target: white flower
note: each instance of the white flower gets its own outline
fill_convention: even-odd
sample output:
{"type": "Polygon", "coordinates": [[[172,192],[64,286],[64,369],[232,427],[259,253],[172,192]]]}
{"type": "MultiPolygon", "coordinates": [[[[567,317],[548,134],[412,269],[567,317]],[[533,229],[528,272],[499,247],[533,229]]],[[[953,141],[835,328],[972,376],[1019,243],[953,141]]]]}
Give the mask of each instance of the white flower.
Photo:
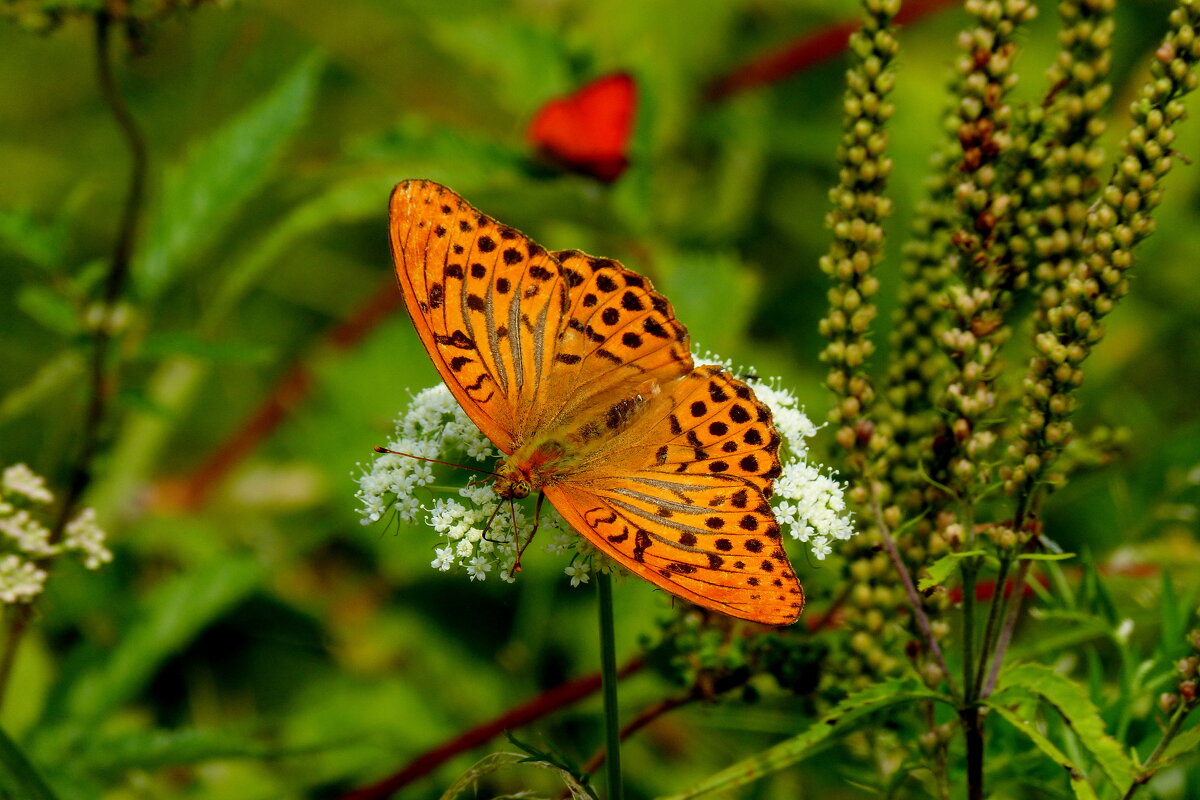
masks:
{"type": "Polygon", "coordinates": [[[58,548],[50,544],[50,531],[31,516],[27,510],[20,510],[11,516],[4,518],[0,518],[0,532],[14,540],[18,549],[27,555],[39,557],[51,556],[58,552],[58,548]]]}
{"type": "Polygon", "coordinates": [[[564,570],[565,574],[570,578],[570,583],[572,587],[577,587],[581,584],[585,584],[589,582],[590,578],[589,569],[586,563],[576,564],[574,563],[567,566],[564,570]]]}
{"type": "Polygon", "coordinates": [[[5,603],[28,602],[38,595],[43,589],[47,574],[33,563],[25,560],[16,555],[11,554],[0,558],[0,601],[5,603]]]}
{"type": "Polygon", "coordinates": [[[73,550],[82,554],[86,569],[94,570],[103,564],[112,561],[113,555],[105,545],[105,533],[98,525],[94,508],[85,508],[66,526],[63,546],[64,550],[73,550]]]}
{"type": "Polygon", "coordinates": [[[822,560],[833,551],[826,537],[818,535],[814,537],[810,543],[811,550],[816,558],[822,560]]]}
{"type": "MultiPolygon", "coordinates": [[[[485,580],[490,572],[511,583],[518,546],[524,548],[533,532],[531,508],[536,498],[510,504],[498,499],[491,480],[484,476],[438,468],[436,487],[434,465],[402,455],[382,454],[358,475],[359,512],[364,523],[379,520],[390,512],[407,522],[423,521],[441,539],[430,567],[443,572],[463,568],[471,580],[485,580]],[[458,496],[431,497],[440,492],[458,496]]],[[[754,371],[734,366],[731,362],[708,354],[696,357],[696,363],[716,363],[751,384],[759,400],[770,407],[782,442],[780,454],[782,472],[776,483],[773,504],[778,521],[795,538],[807,544],[815,558],[822,559],[832,552],[833,542],[851,537],[855,532],[846,509],[842,485],[823,468],[809,461],[809,441],[818,428],[805,413],[794,393],[784,388],[779,380],[753,377],[754,371]]],[[[500,454],[464,413],[444,383],[418,392],[399,416],[387,448],[417,457],[452,463],[477,462],[480,470],[489,471],[500,454]]],[[[570,557],[565,572],[573,587],[588,583],[593,574],[618,572],[619,566],[570,528],[549,503],[542,505],[538,534],[547,552],[570,557]]]]}
{"type": "Polygon", "coordinates": [[[448,546],[435,549],[436,558],[431,563],[432,567],[441,571],[448,571],[454,563],[454,554],[452,549],[448,546]]]}
{"type": "Polygon", "coordinates": [[[34,502],[41,503],[50,503],[53,499],[52,493],[46,488],[44,479],[29,469],[27,465],[20,463],[6,468],[0,478],[0,483],[6,491],[21,495],[34,502]]]}
{"type": "Polygon", "coordinates": [[[467,572],[471,579],[481,581],[485,580],[488,572],[493,568],[493,564],[486,558],[482,556],[477,556],[472,558],[467,568],[467,572]]]}

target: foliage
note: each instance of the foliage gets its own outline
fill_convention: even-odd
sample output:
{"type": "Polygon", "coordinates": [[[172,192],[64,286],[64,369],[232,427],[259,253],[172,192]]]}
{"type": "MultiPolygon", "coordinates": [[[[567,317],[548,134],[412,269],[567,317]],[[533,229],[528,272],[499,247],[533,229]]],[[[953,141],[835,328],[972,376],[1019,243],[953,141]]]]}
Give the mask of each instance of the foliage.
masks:
{"type": "Polygon", "coordinates": [[[864,0],[864,28],[841,58],[715,101],[709,88],[792,39],[846,22],[847,5],[822,0],[643,5],[606,0],[555,4],[385,3],[5,2],[0,26],[1,278],[0,469],[27,463],[56,495],[38,528],[56,548],[85,509],[93,507],[114,559],[95,572],[67,558],[35,564],[51,574],[42,593],[7,605],[0,661],[0,797],[366,797],[385,782],[412,797],[590,794],[600,732],[593,594],[533,547],[515,584],[469,582],[428,568],[437,543],[421,520],[359,525],[352,481],[411,393],[437,380],[399,305],[386,248],[386,194],[402,178],[436,179],[548,245],[610,255],[651,276],[701,344],[794,388],[814,419],[833,407],[823,444],[842,458],[863,533],[830,562],[797,564],[810,604],[797,626],[772,632],[682,607],[632,580],[615,586],[622,715],[635,728],[621,750],[629,797],[692,796],[737,787],[753,796],[912,797],[990,796],[1183,798],[1200,780],[1197,723],[1200,462],[1198,296],[1194,101],[1197,4],[967,0],[964,14],[929,0],[864,0]],[[545,101],[618,70],[634,76],[640,97],[627,170],[609,186],[540,161],[521,131],[545,101]],[[129,187],[142,137],[145,196],[129,187]],[[488,738],[513,727],[524,756],[488,738]]]}

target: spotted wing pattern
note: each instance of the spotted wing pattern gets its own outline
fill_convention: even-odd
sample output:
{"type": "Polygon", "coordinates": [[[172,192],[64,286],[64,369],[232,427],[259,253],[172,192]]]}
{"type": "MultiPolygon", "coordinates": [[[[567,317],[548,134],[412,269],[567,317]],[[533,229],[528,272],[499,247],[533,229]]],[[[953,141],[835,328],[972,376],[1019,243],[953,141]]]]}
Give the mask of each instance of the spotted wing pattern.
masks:
{"type": "Polygon", "coordinates": [[[566,520],[597,547],[635,573],[678,596],[731,615],[770,624],[787,624],[798,618],[805,598],[782,548],[780,530],[766,501],[779,468],[779,440],[769,413],[749,387],[716,367],[693,368],[687,331],[648,280],[616,262],[573,251],[549,252],[516,230],[478,212],[449,189],[427,181],[407,181],[396,186],[390,205],[391,239],[397,274],[409,313],[437,369],[468,415],[501,450],[511,456],[525,444],[555,443],[556,475],[541,488],[566,520]]]}
{"type": "Polygon", "coordinates": [[[469,416],[502,451],[510,454],[526,440],[550,429],[585,424],[603,398],[620,398],[655,388],[686,373],[693,367],[686,330],[676,320],[668,302],[645,279],[611,260],[591,258],[575,251],[553,255],[521,233],[480,213],[452,191],[431,181],[405,181],[395,188],[390,205],[391,240],[397,275],[409,313],[437,369],[469,416]]]}
{"type": "Polygon", "coordinates": [[[697,368],[673,386],[671,392],[612,440],[604,458],[544,491],[564,518],[599,548],[634,573],[685,599],[736,617],[777,625],[794,623],[804,606],[804,594],[782,546],[780,529],[766,500],[780,468],[777,452],[781,443],[767,408],[756,400],[750,387],[714,366],[697,368]]]}
{"type": "Polygon", "coordinates": [[[578,442],[590,442],[608,433],[616,420],[608,412],[620,415],[622,401],[635,396],[649,397],[693,369],[687,330],[676,320],[669,302],[655,291],[650,281],[612,260],[592,257],[578,251],[553,252],[571,299],[559,333],[552,380],[547,380],[533,415],[531,428],[538,431],[561,430],[572,432],[578,442]]]}

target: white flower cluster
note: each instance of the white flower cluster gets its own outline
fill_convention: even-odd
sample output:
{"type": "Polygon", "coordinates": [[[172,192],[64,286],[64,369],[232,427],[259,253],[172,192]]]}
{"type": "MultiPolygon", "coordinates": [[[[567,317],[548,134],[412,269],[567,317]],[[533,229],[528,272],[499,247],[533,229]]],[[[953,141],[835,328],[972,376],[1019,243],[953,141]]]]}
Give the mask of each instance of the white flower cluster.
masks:
{"type": "MultiPolygon", "coordinates": [[[[361,522],[369,525],[391,511],[408,523],[421,518],[441,537],[430,566],[440,571],[464,570],[471,580],[484,580],[491,574],[511,583],[518,545],[525,545],[533,528],[531,498],[509,507],[499,502],[489,482],[480,481],[477,474],[467,486],[434,486],[434,470],[428,462],[389,453],[379,456],[358,478],[361,522]]],[[[772,409],[775,426],[784,441],[780,454],[782,470],[772,501],[779,523],[793,537],[806,544],[817,559],[824,559],[832,550],[833,541],[847,539],[855,533],[840,484],[827,472],[809,462],[809,440],[818,429],[802,410],[795,395],[781,387],[779,380],[750,379],[758,399],[772,409]]],[[[386,448],[422,458],[461,463],[489,472],[500,454],[468,418],[444,383],[419,392],[397,418],[396,433],[386,448]]],[[[548,502],[543,504],[537,533],[547,552],[572,555],[564,571],[573,586],[589,583],[592,572],[620,569],[568,526],[548,502]]],[[[696,363],[719,363],[736,376],[747,372],[706,353],[696,363]]]]}
{"type": "Polygon", "coordinates": [[[16,552],[0,553],[0,603],[29,602],[43,590],[47,574],[37,563],[64,553],[78,554],[87,569],[95,569],[113,559],[105,544],[105,533],[99,526],[93,509],[85,508],[66,525],[63,540],[58,543],[51,542],[51,531],[38,519],[37,506],[47,506],[54,499],[43,478],[23,464],[17,464],[6,468],[0,476],[0,550],[8,549],[16,552]]]}

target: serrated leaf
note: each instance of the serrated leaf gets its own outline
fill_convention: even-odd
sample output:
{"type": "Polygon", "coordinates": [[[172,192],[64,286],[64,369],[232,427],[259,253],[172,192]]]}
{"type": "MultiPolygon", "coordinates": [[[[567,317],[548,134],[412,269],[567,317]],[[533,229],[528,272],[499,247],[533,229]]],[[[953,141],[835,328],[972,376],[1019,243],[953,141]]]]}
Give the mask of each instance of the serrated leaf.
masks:
{"type": "Polygon", "coordinates": [[[90,728],[112,711],[133,698],[145,685],[162,663],[185,646],[218,617],[260,585],[264,574],[263,566],[254,559],[223,561],[174,577],[150,592],[144,600],[139,617],[128,625],[125,634],[102,660],[95,661],[93,668],[83,671],[62,691],[62,708],[55,710],[54,718],[69,720],[69,724],[81,730],[90,728]]]}
{"type": "Polygon", "coordinates": [[[80,330],[79,319],[75,308],[67,298],[45,286],[34,284],[25,284],[17,291],[16,304],[20,310],[46,328],[64,336],[72,336],[80,330]]]}
{"type": "Polygon", "coordinates": [[[1097,796],[1082,770],[1075,764],[1044,735],[1028,722],[1020,718],[1015,712],[994,703],[988,702],[991,711],[1004,719],[1025,736],[1045,754],[1053,760],[1067,772],[1072,790],[1078,800],[1097,800],[1097,796]]]}
{"type": "Polygon", "coordinates": [[[965,552],[949,554],[940,558],[927,567],[927,576],[921,578],[918,582],[918,590],[926,591],[944,582],[956,569],[960,560],[964,558],[985,555],[987,551],[981,550],[973,550],[965,552]]]}
{"type": "Polygon", "coordinates": [[[1027,553],[1018,556],[1018,560],[1039,561],[1059,561],[1077,557],[1075,553],[1027,553]]]}
{"type": "Polygon", "coordinates": [[[15,253],[38,267],[48,270],[62,266],[67,240],[67,229],[61,222],[47,223],[27,213],[11,209],[0,209],[0,247],[15,253]]]}
{"type": "Polygon", "coordinates": [[[1018,687],[1036,695],[1055,709],[1076,734],[1081,745],[1090,753],[1114,787],[1123,792],[1131,784],[1133,777],[1133,765],[1120,744],[1106,732],[1102,718],[1083,687],[1052,669],[1039,664],[1022,664],[1005,669],[1001,676],[999,687],[1018,687]]]}
{"type": "Polygon", "coordinates": [[[663,800],[686,800],[713,792],[728,792],[792,765],[813,754],[832,738],[854,731],[873,714],[896,705],[907,705],[922,701],[943,702],[953,706],[952,698],[927,690],[915,679],[893,679],[875,685],[848,697],[804,732],[721,771],[699,783],[663,800]]]}
{"type": "Polygon", "coordinates": [[[263,99],[205,139],[191,147],[181,162],[166,169],[161,189],[146,224],[145,233],[133,274],[140,290],[146,298],[156,296],[187,267],[201,259],[239,208],[263,186],[274,164],[307,112],[319,72],[320,58],[308,56],[263,99]]]}

